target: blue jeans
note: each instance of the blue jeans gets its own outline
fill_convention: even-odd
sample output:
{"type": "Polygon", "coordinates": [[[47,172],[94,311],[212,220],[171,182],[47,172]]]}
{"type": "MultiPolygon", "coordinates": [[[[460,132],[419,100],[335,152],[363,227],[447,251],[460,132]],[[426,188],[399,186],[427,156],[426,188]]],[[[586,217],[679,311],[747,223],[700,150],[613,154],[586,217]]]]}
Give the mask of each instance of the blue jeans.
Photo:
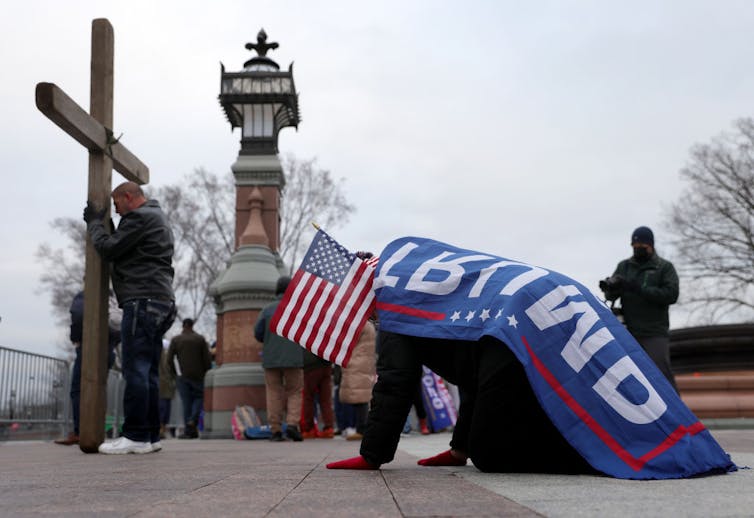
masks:
{"type": "Polygon", "coordinates": [[[333,398],[334,410],[337,426],[340,431],[342,431],[349,427],[356,427],[356,419],[353,405],[341,403],[339,398],[340,388],[338,384],[335,388],[335,393],[333,398]]]}
{"type": "Polygon", "coordinates": [[[140,442],[159,442],[159,366],[162,349],[162,337],[172,324],[175,317],[175,308],[172,302],[149,299],[137,299],[124,302],[121,328],[122,342],[122,371],[125,382],[123,435],[129,439],[140,442]]]}
{"type": "Polygon", "coordinates": [[[160,398],[159,403],[159,407],[160,425],[167,425],[170,423],[170,419],[172,406],[172,400],[165,398],[160,398]]]}
{"type": "Polygon", "coordinates": [[[184,422],[187,426],[190,422],[196,427],[199,422],[199,418],[203,405],[203,395],[204,389],[203,382],[195,381],[181,376],[177,378],[177,387],[182,401],[184,422]]]}

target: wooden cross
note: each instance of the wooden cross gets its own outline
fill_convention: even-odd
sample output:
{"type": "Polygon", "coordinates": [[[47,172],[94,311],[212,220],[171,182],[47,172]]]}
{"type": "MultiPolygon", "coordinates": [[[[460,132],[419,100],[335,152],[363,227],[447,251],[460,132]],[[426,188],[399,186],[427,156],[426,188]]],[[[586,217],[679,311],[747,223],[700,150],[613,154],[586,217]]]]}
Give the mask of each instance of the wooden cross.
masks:
{"type": "MultiPolygon", "coordinates": [[[[92,23],[90,96],[89,115],[59,88],[51,83],[38,83],[36,87],[36,106],[53,122],[89,150],[88,199],[97,210],[106,209],[109,216],[112,173],[113,167],[127,179],[140,184],[149,183],[149,170],[144,164],[113,137],[113,62],[114,36],[113,27],[107,19],[95,19],[92,23]]],[[[108,267],[93,247],[91,239],[87,234],[85,267],[84,311],[80,413],[80,449],[88,453],[96,453],[104,438],[106,403],[108,344],[108,267]]]]}

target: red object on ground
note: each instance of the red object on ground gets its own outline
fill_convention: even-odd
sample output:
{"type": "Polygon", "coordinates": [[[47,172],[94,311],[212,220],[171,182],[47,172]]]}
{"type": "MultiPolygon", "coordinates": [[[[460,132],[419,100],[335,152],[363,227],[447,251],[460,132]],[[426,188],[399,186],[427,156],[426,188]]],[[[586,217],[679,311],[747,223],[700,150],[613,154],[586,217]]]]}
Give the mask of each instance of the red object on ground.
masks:
{"type": "Polygon", "coordinates": [[[466,459],[462,460],[452,455],[450,450],[445,451],[432,457],[419,460],[417,464],[424,466],[461,466],[466,465],[467,461],[466,459]]]}
{"type": "Polygon", "coordinates": [[[379,466],[376,466],[369,463],[361,456],[343,460],[330,463],[325,466],[329,469],[343,469],[366,470],[375,470],[379,469],[379,466]]]}
{"type": "Polygon", "coordinates": [[[319,438],[328,439],[334,438],[334,432],[333,428],[325,428],[324,430],[317,433],[317,437],[319,438]]]}

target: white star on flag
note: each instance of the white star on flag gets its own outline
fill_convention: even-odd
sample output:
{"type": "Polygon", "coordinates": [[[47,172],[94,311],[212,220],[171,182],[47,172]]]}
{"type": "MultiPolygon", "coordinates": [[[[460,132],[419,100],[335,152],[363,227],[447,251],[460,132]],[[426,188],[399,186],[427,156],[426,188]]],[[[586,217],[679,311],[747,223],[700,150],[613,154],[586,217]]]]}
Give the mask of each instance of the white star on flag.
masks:
{"type": "Polygon", "coordinates": [[[515,328],[517,328],[518,322],[515,317],[515,315],[512,315],[507,317],[509,326],[511,326],[515,328]]]}

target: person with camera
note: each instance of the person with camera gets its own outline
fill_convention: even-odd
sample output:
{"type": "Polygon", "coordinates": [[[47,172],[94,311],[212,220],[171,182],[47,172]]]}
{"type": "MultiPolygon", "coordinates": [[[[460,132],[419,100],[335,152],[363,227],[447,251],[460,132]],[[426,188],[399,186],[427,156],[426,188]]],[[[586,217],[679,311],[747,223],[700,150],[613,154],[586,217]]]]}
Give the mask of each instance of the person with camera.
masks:
{"type": "Polygon", "coordinates": [[[679,281],[675,268],[671,262],[658,256],[654,247],[654,238],[652,230],[644,225],[634,230],[631,237],[632,257],[622,260],[617,266],[612,276],[599,282],[599,286],[608,301],[621,300],[621,313],[628,330],[658,367],[674,388],[678,391],[670,365],[669,336],[669,306],[677,301],[679,293],[679,281]]]}

